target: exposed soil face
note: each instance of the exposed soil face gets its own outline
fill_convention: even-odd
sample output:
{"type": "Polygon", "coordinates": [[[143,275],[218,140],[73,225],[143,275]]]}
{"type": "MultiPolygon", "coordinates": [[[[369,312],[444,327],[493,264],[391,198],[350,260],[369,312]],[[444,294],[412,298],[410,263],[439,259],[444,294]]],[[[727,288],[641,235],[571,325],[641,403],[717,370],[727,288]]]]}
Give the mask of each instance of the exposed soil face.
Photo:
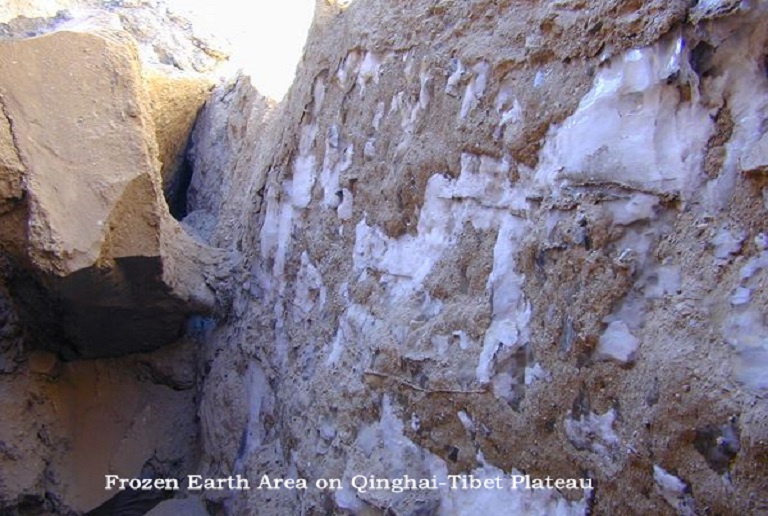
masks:
{"type": "MultiPolygon", "coordinates": [[[[120,6],[85,12],[85,20],[68,11],[49,12],[16,2],[1,8],[0,57],[0,389],[3,416],[0,427],[0,511],[4,514],[80,514],[90,511],[115,494],[104,489],[105,474],[179,477],[194,471],[200,456],[196,348],[184,338],[191,315],[226,312],[226,284],[236,253],[206,246],[185,233],[169,213],[163,187],[174,182],[196,116],[214,82],[209,76],[180,71],[215,59],[190,52],[183,37],[172,48],[161,38],[153,43],[155,51],[181,50],[179,67],[163,67],[147,57],[145,46],[163,26],[177,36],[184,31],[161,14],[120,6]],[[6,9],[30,15],[8,19],[6,9]]],[[[68,1],[61,8],[79,7],[68,1]]]]}
{"type": "MultiPolygon", "coordinates": [[[[275,476],[295,470],[305,478],[429,471],[434,458],[451,473],[481,471],[490,464],[539,476],[590,477],[598,487],[592,496],[566,492],[574,512],[582,502],[598,512],[717,512],[731,506],[756,508],[762,465],[756,457],[765,410],[757,396],[761,388],[740,372],[740,344],[728,333],[760,304],[762,225],[750,222],[764,215],[761,176],[740,171],[736,162],[748,130],[735,113],[756,112],[765,100],[740,101],[731,50],[764,37],[752,22],[764,14],[680,3],[470,3],[411,4],[403,10],[358,0],[345,10],[322,9],[317,18],[297,81],[279,112],[279,131],[262,133],[258,147],[280,149],[258,172],[261,214],[239,232],[251,277],[233,305],[249,319],[214,331],[250,365],[254,355],[269,379],[261,447],[269,451],[276,442],[292,451],[275,476]],[[369,437],[392,423],[391,416],[401,422],[405,440],[394,444],[369,437]],[[740,280],[749,305],[730,297],[740,280]],[[369,460],[381,452],[389,457],[378,470],[369,460]],[[750,280],[737,279],[749,262],[750,280]],[[415,459],[411,449],[430,453],[415,459]]],[[[400,515],[414,513],[406,497],[336,493],[334,503],[353,512],[390,508],[400,515]]],[[[266,500],[254,492],[233,498],[241,509],[266,500]]],[[[237,457],[260,473],[265,467],[256,452],[237,457]]],[[[436,503],[449,513],[469,501],[445,497],[436,503]]],[[[320,493],[307,492],[302,504],[316,507],[329,503],[320,493]]],[[[208,383],[205,397],[230,388],[208,383]]]]}
{"type": "Polygon", "coordinates": [[[759,512],[766,508],[768,314],[768,143],[767,8],[763,2],[553,2],[463,1],[391,3],[357,0],[345,8],[321,0],[293,88],[279,105],[264,99],[242,75],[214,89],[189,132],[205,83],[164,77],[130,90],[136,109],[123,130],[142,126],[119,186],[88,191],[108,218],[69,239],[50,237],[65,216],[38,168],[30,172],[35,149],[23,148],[19,130],[40,131],[3,95],[0,122],[0,239],[9,264],[0,312],[0,379],[11,421],[0,427],[1,459],[19,474],[0,488],[6,508],[33,502],[59,513],[88,510],[107,500],[89,487],[105,471],[222,477],[307,479],[308,490],[210,490],[173,501],[215,514],[494,514],[503,511],[530,514],[706,514],[759,512]],[[515,476],[588,479],[595,489],[483,490],[437,488],[411,491],[356,490],[353,479],[363,476],[447,479],[458,474],[510,480],[515,476]],[[70,349],[54,343],[30,355],[29,328],[42,319],[69,337],[70,349]],[[64,358],[149,350],[183,335],[187,343],[166,351],[94,362],[60,362],[64,358]],[[12,280],[25,277],[44,301],[33,318],[20,303],[12,280]],[[177,225],[162,198],[168,188],[187,198],[177,225]],[[104,449],[83,460],[86,443],[104,427],[104,449]],[[27,237],[23,229],[40,205],[50,212],[27,237]],[[326,492],[313,486],[316,479],[340,479],[344,489],[326,492]],[[173,171],[188,165],[189,188],[174,188],[173,171]],[[130,166],[142,155],[147,169],[139,174],[130,166]],[[91,391],[104,392],[88,411],[91,391]],[[147,416],[146,429],[130,421],[147,416]],[[77,254],[61,251],[74,240],[77,254]]]}

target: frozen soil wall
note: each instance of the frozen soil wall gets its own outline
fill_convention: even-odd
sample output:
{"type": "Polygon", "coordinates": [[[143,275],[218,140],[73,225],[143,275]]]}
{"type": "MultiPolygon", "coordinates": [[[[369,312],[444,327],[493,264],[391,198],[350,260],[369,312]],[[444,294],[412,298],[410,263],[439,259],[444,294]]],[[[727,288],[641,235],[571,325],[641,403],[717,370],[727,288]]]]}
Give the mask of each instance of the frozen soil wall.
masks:
{"type": "Polygon", "coordinates": [[[472,514],[517,509],[520,513],[711,514],[766,510],[766,274],[768,243],[766,223],[767,17],[764,2],[523,2],[501,1],[387,3],[357,0],[345,8],[320,3],[294,87],[270,116],[245,77],[215,91],[194,132],[191,215],[213,245],[234,245],[246,255],[229,319],[207,334],[208,365],[200,411],[208,474],[344,479],[343,491],[238,491],[222,502],[232,514],[249,510],[413,514],[472,514]],[[356,492],[349,484],[354,475],[430,477],[464,472],[488,478],[517,471],[536,477],[591,478],[595,490],[356,492]]]}
{"type": "MultiPolygon", "coordinates": [[[[201,43],[192,50],[172,38],[149,46],[158,25],[140,14],[158,3],[124,1],[119,41],[134,74],[136,116],[128,116],[127,128],[138,133],[142,169],[136,173],[129,155],[109,189],[83,183],[103,213],[130,213],[105,230],[83,207],[78,224],[60,224],[62,235],[87,226],[91,237],[80,254],[63,252],[79,242],[25,237],[38,204],[54,220],[72,217],[43,168],[28,165],[60,151],[56,140],[38,153],[19,130],[40,131],[12,84],[3,89],[0,123],[1,335],[0,512],[80,514],[106,502],[100,515],[117,509],[97,485],[104,474],[249,478],[252,489],[177,493],[152,513],[267,514],[758,514],[768,510],[768,223],[768,4],[764,1],[580,1],[446,0],[319,2],[294,85],[280,104],[264,98],[243,75],[213,89],[186,143],[189,122],[205,88],[199,81],[140,73],[138,61],[201,71],[221,56],[201,43]],[[138,313],[148,346],[116,345],[104,326],[72,349],[31,330],[15,280],[36,276],[43,290],[79,267],[112,270],[116,258],[156,259],[162,282],[133,299],[115,329],[138,313]],[[585,479],[593,489],[451,489],[450,474],[485,480],[516,476],[585,479]],[[355,478],[402,478],[406,475],[445,484],[421,490],[354,489],[355,478]],[[74,359],[149,350],[168,340],[167,328],[186,333],[174,346],[150,353],[91,361],[74,359]],[[271,479],[306,479],[308,489],[255,489],[265,474],[271,479]],[[151,195],[129,196],[119,182],[140,172],[151,195]],[[134,224],[149,217],[147,241],[158,245],[138,246],[134,224]],[[157,312],[148,301],[169,295],[180,308],[157,312]],[[317,479],[342,479],[342,490],[317,489],[317,479]],[[187,92],[191,101],[179,105],[174,95],[187,92]],[[179,180],[178,166],[192,176],[179,180]]],[[[12,18],[0,8],[5,49],[24,47],[42,22],[12,18]]],[[[116,273],[88,276],[95,289],[145,283],[118,266],[116,273]]],[[[36,312],[57,321],[56,296],[36,312]]],[[[55,26],[63,16],[34,12],[55,26]]],[[[77,300],[94,301],[79,288],[77,300]]]]}

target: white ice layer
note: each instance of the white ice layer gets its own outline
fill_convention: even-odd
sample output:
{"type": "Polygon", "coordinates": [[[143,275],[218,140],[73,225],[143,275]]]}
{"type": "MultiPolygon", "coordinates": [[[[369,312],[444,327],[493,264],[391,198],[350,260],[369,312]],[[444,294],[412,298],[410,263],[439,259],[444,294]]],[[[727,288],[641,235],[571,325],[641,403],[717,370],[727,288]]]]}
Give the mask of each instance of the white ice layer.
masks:
{"type": "Polygon", "coordinates": [[[305,209],[310,202],[312,190],[316,177],[314,147],[318,128],[316,118],[320,111],[325,97],[325,80],[320,76],[313,85],[313,107],[311,115],[303,124],[300,130],[299,146],[291,167],[292,175],[290,179],[283,181],[282,185],[272,184],[267,187],[266,198],[265,217],[260,232],[260,252],[263,263],[271,265],[271,270],[267,269],[259,277],[260,286],[264,291],[274,293],[275,299],[273,311],[275,320],[275,346],[278,363],[285,363],[287,356],[288,337],[285,332],[285,292],[286,286],[285,269],[286,259],[290,252],[294,213],[295,209],[305,209]]]}
{"type": "MultiPolygon", "coordinates": [[[[753,241],[759,253],[749,258],[739,269],[739,280],[729,298],[729,303],[734,309],[722,326],[722,335],[733,351],[731,361],[734,378],[750,389],[762,392],[768,392],[768,329],[764,315],[755,307],[750,306],[754,289],[760,289],[761,277],[759,273],[768,267],[768,237],[760,232],[753,241]]],[[[714,239],[715,255],[724,258],[740,251],[746,234],[742,232],[736,236],[725,230],[721,230],[714,239]]]]}
{"type": "Polygon", "coordinates": [[[413,50],[408,50],[403,54],[401,59],[404,64],[403,72],[405,77],[406,81],[411,81],[414,76],[413,66],[415,59],[414,60],[413,50]]]}
{"type": "Polygon", "coordinates": [[[669,473],[659,466],[653,465],[654,480],[660,493],[667,503],[675,509],[680,516],[693,516],[695,513],[693,499],[689,492],[688,487],[684,482],[677,477],[669,473]]]}
{"type": "Polygon", "coordinates": [[[335,366],[339,361],[348,344],[355,345],[359,348],[363,348],[365,343],[362,340],[366,332],[371,330],[375,324],[381,324],[364,306],[357,304],[351,303],[339,319],[338,328],[333,340],[328,347],[329,349],[326,361],[327,366],[335,366]]]}
{"type": "Polygon", "coordinates": [[[489,383],[493,372],[494,357],[501,351],[508,353],[527,343],[527,326],[531,316],[531,308],[523,293],[523,276],[515,271],[515,254],[527,226],[526,220],[512,213],[524,213],[528,207],[524,190],[512,185],[509,179],[510,164],[507,159],[464,153],[461,159],[461,173],[455,181],[438,173],[431,177],[426,187],[424,204],[420,213],[416,235],[405,235],[395,239],[387,236],[378,228],[369,226],[364,218],[356,226],[353,266],[360,282],[368,277],[368,268],[382,272],[381,282],[387,286],[394,302],[404,299],[419,290],[427,276],[449,246],[455,244],[465,222],[470,222],[475,228],[486,230],[498,228],[497,241],[494,250],[494,266],[488,281],[488,288],[492,293],[492,321],[484,337],[483,348],[476,371],[478,382],[489,383]]]}
{"type": "Polygon", "coordinates": [[[645,275],[645,297],[649,299],[659,299],[670,295],[674,295],[679,292],[682,280],[679,266],[667,265],[655,266],[650,268],[645,275]]]}
{"type": "Polygon", "coordinates": [[[377,105],[372,122],[372,127],[374,131],[378,131],[380,127],[381,121],[383,119],[385,111],[385,104],[382,100],[377,105]]]}
{"type": "MultiPolygon", "coordinates": [[[[716,77],[707,79],[705,85],[709,96],[727,105],[734,124],[733,133],[725,146],[726,154],[722,169],[716,178],[708,183],[706,189],[706,198],[712,209],[724,209],[731,203],[737,177],[741,170],[753,170],[760,167],[768,157],[760,154],[764,145],[762,141],[765,131],[764,123],[768,109],[768,80],[763,63],[765,46],[768,36],[763,23],[747,28],[735,21],[731,24],[725,23],[720,25],[722,41],[717,50],[714,65],[724,72],[716,77]]],[[[766,3],[754,3],[754,8],[766,10],[766,3]]]]}
{"type": "Polygon", "coordinates": [[[339,84],[342,88],[346,87],[347,78],[358,75],[360,69],[361,53],[357,50],[350,50],[345,57],[344,61],[340,65],[337,71],[336,78],[339,84]]]}
{"type": "Polygon", "coordinates": [[[450,336],[446,335],[435,335],[431,337],[431,342],[436,355],[440,356],[444,356],[448,354],[452,346],[458,345],[459,349],[463,350],[467,350],[472,342],[464,331],[454,331],[450,336]]]}
{"type": "Polygon", "coordinates": [[[453,65],[455,66],[454,70],[448,78],[446,83],[445,92],[450,95],[458,95],[458,86],[465,71],[465,69],[461,61],[457,59],[453,61],[453,65]]]}
{"type": "Polygon", "coordinates": [[[768,268],[768,251],[763,251],[755,257],[749,259],[745,265],[740,270],[740,280],[745,281],[750,279],[758,272],[763,269],[768,268]]]}
{"type": "Polygon", "coordinates": [[[339,195],[341,191],[339,181],[340,174],[345,171],[351,166],[354,153],[354,146],[352,143],[346,144],[340,139],[338,126],[334,125],[329,128],[326,139],[325,154],[320,175],[320,183],[323,189],[323,206],[330,208],[337,208],[343,200],[339,195]]]}
{"type": "Polygon", "coordinates": [[[395,299],[401,299],[418,290],[447,247],[455,242],[465,222],[469,221],[478,229],[498,228],[497,242],[494,249],[494,267],[488,281],[488,287],[493,293],[492,301],[493,319],[486,333],[476,374],[479,382],[488,383],[493,373],[493,359],[499,351],[511,352],[526,343],[526,329],[531,316],[531,309],[523,294],[523,276],[516,273],[514,255],[526,228],[526,221],[510,213],[523,211],[528,207],[523,191],[512,186],[508,176],[510,164],[505,158],[500,159],[464,153],[461,160],[461,173],[455,181],[438,174],[429,179],[415,237],[408,234],[397,239],[389,238],[377,228],[368,226],[364,219],[356,227],[354,266],[361,279],[367,276],[366,269],[371,268],[385,273],[381,281],[389,286],[395,299]]]}
{"type": "Polygon", "coordinates": [[[416,432],[420,431],[421,425],[421,420],[417,414],[412,412],[411,416],[410,425],[412,430],[416,432]]]}
{"type": "MultiPolygon", "coordinates": [[[[477,480],[493,482],[498,478],[503,488],[499,489],[458,489],[450,490],[445,487],[441,489],[441,500],[440,515],[445,516],[486,514],[490,515],[515,514],[530,516],[566,516],[587,514],[587,494],[580,500],[570,502],[555,489],[526,489],[522,482],[514,489],[510,488],[514,478],[519,479],[524,475],[514,469],[508,474],[496,467],[487,464],[468,472],[477,480]]],[[[450,482],[445,471],[433,471],[439,481],[449,486],[450,482]]]]}
{"type": "Polygon", "coordinates": [[[500,117],[498,126],[494,133],[494,138],[499,139],[502,135],[504,130],[507,125],[519,123],[523,121],[523,115],[522,108],[514,93],[514,83],[510,80],[505,80],[500,87],[494,103],[494,108],[500,117]]]}
{"type": "Polygon", "coordinates": [[[353,194],[347,189],[345,187],[342,191],[342,200],[337,209],[337,215],[341,221],[345,221],[351,219],[353,214],[353,194]]]}
{"type": "MultiPolygon", "coordinates": [[[[361,500],[377,497],[375,491],[356,492],[350,481],[351,474],[363,474],[386,478],[396,478],[408,473],[411,477],[433,478],[438,487],[439,505],[439,515],[446,516],[477,514],[524,514],[528,516],[573,516],[586,514],[589,491],[583,491],[581,500],[569,501],[556,489],[525,489],[522,473],[513,469],[508,473],[488,463],[479,455],[483,466],[466,473],[482,481],[488,480],[496,486],[496,478],[503,488],[451,489],[451,483],[459,481],[450,479],[446,462],[426,450],[421,449],[404,435],[404,424],[397,415],[391,399],[387,394],[383,397],[380,421],[359,430],[355,446],[363,456],[369,457],[381,450],[386,470],[347,471],[344,476],[342,489],[335,491],[335,499],[339,507],[361,514],[365,507],[361,500]],[[519,482],[512,489],[513,478],[519,482]]],[[[469,433],[474,430],[474,424],[466,413],[462,412],[458,416],[469,433]]],[[[384,495],[375,500],[382,503],[384,495]]],[[[415,416],[411,414],[411,425],[415,416]]]]}
{"type": "Polygon", "coordinates": [[[429,87],[430,82],[432,81],[432,77],[429,71],[427,61],[423,61],[420,70],[419,79],[420,83],[419,100],[418,105],[421,110],[426,110],[431,98],[429,87]]]}
{"type": "Polygon", "coordinates": [[[764,133],[760,138],[760,140],[750,147],[740,159],[740,166],[741,170],[749,172],[759,172],[764,173],[768,172],[768,134],[764,133]]]}
{"type": "MultiPolygon", "coordinates": [[[[296,208],[306,208],[311,200],[311,194],[315,179],[315,155],[307,150],[306,154],[301,152],[294,160],[293,167],[293,175],[290,181],[286,183],[286,190],[288,191],[291,202],[296,208]]],[[[317,125],[313,123],[302,128],[301,135],[301,141],[313,141],[316,134],[317,125]]]]}
{"type": "Polygon", "coordinates": [[[467,350],[470,344],[470,340],[467,334],[463,331],[455,331],[451,334],[459,340],[459,346],[461,350],[467,350]]]}
{"type": "Polygon", "coordinates": [[[751,296],[751,289],[744,287],[737,287],[733,293],[730,299],[730,303],[734,306],[738,306],[748,304],[750,300],[751,296]]]}
{"type": "Polygon", "coordinates": [[[450,341],[448,336],[442,335],[436,335],[431,337],[430,341],[433,346],[436,355],[440,356],[444,356],[447,354],[450,347],[450,341]]]}
{"type": "Polygon", "coordinates": [[[385,113],[385,103],[381,100],[377,105],[371,124],[373,135],[368,138],[363,148],[363,153],[364,157],[370,160],[375,156],[376,150],[376,139],[375,134],[379,131],[380,125],[385,113]]]}
{"type": "MultiPolygon", "coordinates": [[[[409,456],[416,456],[419,449],[414,443],[404,436],[404,425],[395,413],[389,395],[384,395],[382,401],[381,417],[380,421],[362,428],[358,433],[355,445],[363,454],[369,456],[377,449],[384,449],[388,460],[396,471],[406,470],[408,466],[403,461],[409,456]]],[[[365,493],[357,492],[351,484],[348,471],[343,480],[344,485],[342,489],[335,491],[335,499],[340,508],[350,510],[357,513],[364,507],[359,497],[365,498],[365,493]]],[[[363,474],[375,474],[367,471],[363,474]]]]}
{"type": "Polygon", "coordinates": [[[614,409],[612,409],[601,415],[591,412],[587,415],[583,415],[578,419],[567,417],[564,424],[565,432],[570,442],[579,449],[589,449],[598,454],[605,455],[609,449],[614,448],[619,445],[619,439],[613,428],[613,424],[616,419],[616,413],[614,409]]]}
{"type": "Polygon", "coordinates": [[[291,180],[286,183],[286,190],[293,205],[298,208],[306,208],[311,200],[311,194],[316,178],[314,144],[317,134],[318,126],[315,120],[321,109],[325,96],[325,80],[320,76],[313,85],[313,110],[311,119],[303,124],[300,130],[300,137],[298,154],[294,159],[292,170],[293,174],[291,180]]]}
{"type": "MultiPolygon", "coordinates": [[[[470,222],[478,229],[490,229],[503,226],[506,239],[521,235],[523,220],[511,215],[510,210],[521,211],[527,208],[524,191],[512,185],[508,178],[509,164],[507,160],[465,153],[462,157],[462,169],[459,177],[453,180],[440,174],[433,175],[427,183],[424,202],[417,225],[417,235],[405,235],[395,239],[387,236],[379,229],[368,225],[364,218],[357,225],[353,261],[355,271],[363,280],[367,269],[374,269],[383,273],[382,282],[388,286],[395,299],[402,299],[419,289],[426,277],[448,247],[456,242],[465,222],[470,222]]],[[[500,267],[510,268],[504,257],[499,256],[500,267]]],[[[510,242],[506,251],[512,252],[514,245],[510,242]]],[[[498,278],[497,283],[506,285],[502,278],[498,278]]]]}
{"type": "MultiPolygon", "coordinates": [[[[527,331],[532,312],[530,304],[525,298],[523,290],[524,276],[516,272],[515,258],[517,247],[522,239],[526,228],[526,221],[505,213],[494,249],[494,266],[488,281],[488,287],[492,293],[492,321],[484,336],[483,347],[476,371],[477,380],[483,384],[489,383],[492,375],[494,358],[499,352],[510,353],[527,344],[527,331]]],[[[494,389],[495,394],[501,394],[498,389],[494,389]]]]}
{"type": "Polygon", "coordinates": [[[357,83],[360,88],[361,96],[365,92],[367,85],[371,82],[378,83],[379,79],[379,71],[385,56],[372,52],[366,52],[360,64],[357,79],[357,83]]]}
{"type": "Polygon", "coordinates": [[[757,391],[768,392],[768,328],[765,324],[764,315],[755,308],[749,308],[743,311],[734,311],[724,325],[722,333],[727,342],[732,346],[734,352],[733,361],[734,377],[747,387],[757,391]]]}
{"type": "Polygon", "coordinates": [[[533,384],[536,380],[551,381],[551,374],[546,370],[539,364],[535,363],[532,367],[526,367],[524,374],[524,381],[525,385],[529,385],[533,384]]]}
{"type": "Polygon", "coordinates": [[[327,290],[323,283],[321,275],[314,265],[312,264],[306,251],[301,254],[301,266],[296,279],[295,294],[293,302],[294,306],[301,310],[300,317],[305,317],[316,305],[320,310],[324,307],[327,295],[327,290]]]}
{"type": "Polygon", "coordinates": [[[464,411],[458,411],[457,415],[462,424],[462,425],[469,434],[474,434],[476,428],[474,422],[468,414],[464,411]]]}
{"type": "Polygon", "coordinates": [[[758,250],[763,251],[768,250],[768,235],[764,233],[759,233],[754,239],[754,243],[758,250]]]}
{"type": "Polygon", "coordinates": [[[729,256],[737,254],[741,249],[742,244],[746,235],[743,232],[735,235],[723,227],[716,235],[715,235],[711,242],[714,247],[714,256],[720,260],[726,260],[729,256]]]}
{"type": "Polygon", "coordinates": [[[612,213],[614,224],[621,225],[629,225],[638,221],[653,219],[655,215],[655,209],[659,202],[659,197],[642,193],[634,193],[626,200],[605,202],[605,205],[612,213]]]}
{"type": "MultiPolygon", "coordinates": [[[[293,217],[293,204],[280,201],[275,187],[270,186],[267,191],[266,200],[265,219],[260,234],[260,247],[262,260],[266,260],[273,259],[272,276],[279,280],[283,278],[286,257],[293,217]]],[[[264,287],[269,288],[268,282],[264,287]]]]}
{"type": "Polygon", "coordinates": [[[677,85],[667,83],[667,79],[678,73],[685,77],[688,65],[687,54],[681,38],[668,38],[653,46],[631,50],[616,58],[598,73],[591,90],[581,101],[575,113],[549,135],[542,151],[536,181],[539,186],[549,185],[556,188],[563,182],[615,182],[661,192],[683,192],[694,185],[690,183],[699,173],[704,149],[712,129],[709,112],[698,103],[683,102],[677,85]]]}
{"type": "Polygon", "coordinates": [[[490,67],[488,63],[484,61],[480,61],[472,67],[472,76],[466,88],[462,102],[460,113],[460,118],[465,118],[476,106],[484,94],[487,83],[487,77],[490,67]]]}
{"type": "Polygon", "coordinates": [[[635,361],[640,341],[631,332],[624,321],[615,321],[610,323],[600,338],[597,346],[595,350],[595,358],[599,359],[612,360],[623,364],[635,361]]]}
{"type": "Polygon", "coordinates": [[[247,392],[249,400],[248,423],[246,438],[246,450],[244,456],[248,456],[255,451],[262,445],[265,434],[265,430],[263,426],[261,415],[272,411],[272,401],[270,395],[270,388],[265,374],[257,362],[251,361],[248,366],[246,373],[246,378],[247,382],[245,392],[247,392]]]}
{"type": "Polygon", "coordinates": [[[303,124],[300,131],[300,139],[297,155],[294,159],[291,179],[284,182],[282,192],[278,192],[276,186],[270,186],[267,191],[266,210],[265,220],[260,233],[260,243],[262,259],[274,258],[273,275],[282,278],[290,231],[292,226],[293,208],[305,208],[311,200],[311,191],[315,181],[315,156],[313,150],[318,128],[315,119],[321,110],[325,95],[325,81],[318,77],[313,86],[313,108],[310,119],[303,124]]]}
{"type": "MultiPolygon", "coordinates": [[[[426,110],[431,99],[429,86],[432,81],[432,76],[428,68],[428,64],[425,60],[420,67],[419,80],[420,86],[418,98],[412,98],[401,91],[394,95],[391,101],[389,112],[390,114],[399,112],[400,116],[400,125],[406,139],[399,146],[404,147],[408,138],[414,134],[416,123],[419,119],[420,114],[426,110]]],[[[374,121],[374,130],[379,126],[376,117],[380,117],[377,107],[377,111],[374,121]]]]}

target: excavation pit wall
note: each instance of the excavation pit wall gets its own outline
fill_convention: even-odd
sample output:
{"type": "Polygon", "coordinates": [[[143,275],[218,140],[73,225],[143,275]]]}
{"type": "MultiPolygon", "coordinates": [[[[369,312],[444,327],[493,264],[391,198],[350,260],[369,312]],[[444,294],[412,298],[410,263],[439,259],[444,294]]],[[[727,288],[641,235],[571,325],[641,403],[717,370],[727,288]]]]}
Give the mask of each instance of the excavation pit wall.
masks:
{"type": "Polygon", "coordinates": [[[233,299],[232,319],[210,332],[211,360],[200,406],[207,475],[321,479],[342,478],[344,489],[211,494],[234,514],[255,506],[275,511],[300,509],[454,514],[513,507],[533,513],[612,513],[756,510],[766,502],[753,494],[765,489],[765,301],[765,193],[763,133],[768,87],[765,71],[765,7],[736,8],[732,3],[645,3],[640,7],[610,1],[586,4],[493,2],[413,4],[404,9],[358,0],[347,7],[320,6],[293,88],[264,124],[263,105],[244,77],[215,91],[195,134],[199,163],[210,163],[211,135],[227,136],[233,173],[248,178],[235,190],[231,174],[220,181],[227,196],[190,204],[191,220],[213,242],[231,242],[245,253],[245,274],[233,299]],[[358,475],[439,478],[458,473],[490,478],[523,473],[539,478],[589,478],[595,490],[357,492],[350,482],[358,475]],[[242,225],[231,224],[233,206],[250,206],[242,225]]]}
{"type": "MultiPolygon", "coordinates": [[[[187,157],[192,171],[183,228],[197,240],[181,256],[198,256],[207,245],[243,254],[238,266],[222,258],[194,284],[217,292],[225,308],[217,319],[196,319],[187,331],[196,338],[200,393],[144,358],[58,365],[49,355],[26,355],[20,340],[22,319],[5,309],[3,368],[11,434],[23,426],[24,440],[4,439],[2,461],[21,469],[3,489],[4,502],[86,510],[108,495],[85,490],[103,469],[136,474],[149,443],[165,443],[151,466],[172,477],[191,469],[207,478],[307,479],[308,489],[209,490],[202,495],[210,511],[229,514],[267,513],[440,514],[515,511],[529,514],[758,512],[766,507],[766,361],[766,271],[768,264],[766,118],[766,7],[764,2],[643,2],[414,2],[405,8],[358,0],[344,6],[321,1],[293,88],[278,106],[261,96],[242,75],[216,88],[197,121],[187,157]],[[140,437],[122,410],[103,424],[110,443],[123,443],[81,466],[82,483],[72,484],[79,442],[58,420],[79,411],[78,389],[101,392],[111,407],[119,400],[135,414],[168,410],[181,425],[183,440],[158,417],[140,437]],[[522,477],[582,479],[594,489],[450,489],[455,474],[490,483],[522,477]],[[405,477],[444,481],[445,487],[399,491],[355,488],[361,478],[405,477]],[[343,489],[318,489],[317,479],[339,479],[343,489]],[[199,447],[174,448],[195,442],[194,415],[199,417],[199,447]],[[82,384],[67,383],[75,372],[82,384]]],[[[1,184],[4,240],[9,243],[26,214],[20,185],[25,163],[4,153],[7,182],[1,184]]],[[[159,174],[150,189],[161,200],[159,174]]],[[[0,120],[0,136],[14,129],[0,120]]],[[[8,254],[26,252],[8,243],[8,254]]]]}

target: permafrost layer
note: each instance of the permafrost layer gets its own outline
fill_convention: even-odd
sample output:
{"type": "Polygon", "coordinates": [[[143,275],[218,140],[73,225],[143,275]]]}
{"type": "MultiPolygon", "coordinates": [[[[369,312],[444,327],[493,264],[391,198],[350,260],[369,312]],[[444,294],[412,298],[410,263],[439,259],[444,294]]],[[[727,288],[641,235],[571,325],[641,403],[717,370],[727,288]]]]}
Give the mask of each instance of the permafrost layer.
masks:
{"type": "MultiPolygon", "coordinates": [[[[663,193],[688,193],[693,186],[691,182],[699,178],[704,149],[712,129],[709,109],[697,102],[684,101],[679,83],[696,76],[690,69],[688,50],[681,35],[666,38],[655,46],[631,50],[614,59],[598,73],[591,91],[582,99],[576,112],[550,135],[542,151],[542,163],[537,172],[538,180],[557,187],[563,179],[570,184],[614,183],[635,187],[645,191],[663,193]]],[[[693,80],[692,90],[697,91],[697,84],[693,80]]]]}
{"type": "MultiPolygon", "coordinates": [[[[397,514],[461,514],[514,509],[530,514],[645,511],[690,513],[705,505],[716,511],[765,505],[751,495],[762,485],[766,409],[759,401],[767,389],[765,186],[762,149],[766,96],[764,7],[761,2],[725,13],[698,8],[699,26],[681,22],[632,47],[559,61],[541,49],[547,34],[525,38],[533,57],[524,66],[501,50],[480,54],[468,34],[465,53],[396,45],[373,29],[350,49],[349,39],[312,40],[297,84],[280,112],[290,123],[281,128],[282,148],[265,166],[261,210],[237,238],[258,251],[248,259],[251,286],[235,296],[234,309],[244,318],[216,329],[208,341],[229,351],[229,358],[211,358],[211,375],[204,388],[204,427],[221,424],[211,403],[237,384],[260,395],[231,394],[248,401],[246,447],[208,448],[207,465],[211,472],[226,472],[230,463],[247,472],[343,479],[346,489],[332,493],[281,494],[267,502],[255,491],[227,501],[232,512],[260,503],[281,507],[338,507],[356,513],[390,510],[397,514]],[[594,479],[597,489],[574,492],[523,490],[438,490],[431,492],[358,491],[350,484],[356,475],[430,477],[461,473],[484,479],[521,473],[594,479]],[[254,373],[217,384],[230,364],[259,358],[266,380],[254,373]]],[[[347,24],[371,5],[360,0],[341,15],[347,24]]]]}

